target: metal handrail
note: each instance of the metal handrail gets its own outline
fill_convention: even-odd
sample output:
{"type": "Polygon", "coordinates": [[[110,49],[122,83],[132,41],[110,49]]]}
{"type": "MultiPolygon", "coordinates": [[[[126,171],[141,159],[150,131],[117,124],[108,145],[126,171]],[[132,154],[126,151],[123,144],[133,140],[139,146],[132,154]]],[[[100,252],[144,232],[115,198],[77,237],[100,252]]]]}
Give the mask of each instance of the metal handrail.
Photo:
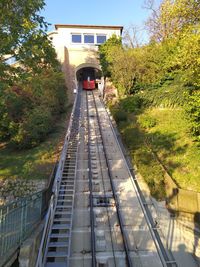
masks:
{"type": "Polygon", "coordinates": [[[12,254],[14,254],[23,241],[29,236],[36,227],[41,220],[43,212],[43,197],[45,193],[45,189],[41,191],[33,194],[29,196],[0,207],[0,256],[1,260],[0,262],[0,266],[4,266],[12,254]]]}
{"type": "MultiPolygon", "coordinates": [[[[49,228],[50,230],[50,226],[53,215],[53,207],[54,199],[54,195],[52,195],[50,202],[49,208],[45,217],[46,217],[45,219],[44,232],[48,231],[49,228]]],[[[43,245],[42,249],[39,249],[38,257],[37,259],[36,266],[42,266],[43,258],[43,250],[47,242],[46,236],[44,235],[43,234],[41,241],[41,242],[43,245]]]]}

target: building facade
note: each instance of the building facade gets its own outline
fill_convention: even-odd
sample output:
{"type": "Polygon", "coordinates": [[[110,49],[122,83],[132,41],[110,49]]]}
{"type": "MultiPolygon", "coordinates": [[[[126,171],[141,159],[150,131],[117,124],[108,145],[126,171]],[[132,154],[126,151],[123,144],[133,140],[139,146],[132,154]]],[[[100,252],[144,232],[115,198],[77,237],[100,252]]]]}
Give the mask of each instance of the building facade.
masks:
{"type": "Polygon", "coordinates": [[[50,38],[57,53],[58,59],[62,65],[62,69],[66,77],[67,85],[69,90],[73,91],[77,86],[78,77],[84,69],[89,68],[93,68],[97,74],[98,77],[102,76],[98,58],[98,47],[111,37],[112,35],[121,36],[123,28],[122,26],[108,26],[86,25],[70,25],[56,24],[54,32],[49,33],[49,38],[50,38]]]}

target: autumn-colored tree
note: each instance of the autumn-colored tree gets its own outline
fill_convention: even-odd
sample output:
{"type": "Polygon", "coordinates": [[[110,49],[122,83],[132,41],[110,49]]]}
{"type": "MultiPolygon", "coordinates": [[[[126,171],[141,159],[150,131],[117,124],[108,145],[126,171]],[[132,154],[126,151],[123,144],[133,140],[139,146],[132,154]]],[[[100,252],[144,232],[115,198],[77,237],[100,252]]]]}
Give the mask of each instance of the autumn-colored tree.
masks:
{"type": "Polygon", "coordinates": [[[152,13],[148,20],[146,24],[151,35],[151,39],[159,42],[171,38],[178,37],[182,32],[186,30],[191,26],[198,25],[200,22],[200,2],[197,0],[163,0],[160,5],[160,7],[156,9],[154,6],[154,0],[147,0],[145,7],[153,12],[152,13]]]}

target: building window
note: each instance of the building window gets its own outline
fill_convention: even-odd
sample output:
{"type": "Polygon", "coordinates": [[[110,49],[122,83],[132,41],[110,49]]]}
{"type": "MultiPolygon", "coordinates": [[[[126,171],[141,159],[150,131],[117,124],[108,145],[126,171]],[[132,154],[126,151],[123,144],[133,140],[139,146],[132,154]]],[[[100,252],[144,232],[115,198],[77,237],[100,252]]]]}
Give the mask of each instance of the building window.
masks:
{"type": "Polygon", "coordinates": [[[81,38],[82,40],[81,35],[82,34],[72,34],[72,43],[80,43],[82,42],[81,38]]]}
{"type": "Polygon", "coordinates": [[[84,35],[84,43],[93,44],[94,42],[94,35],[90,35],[86,34],[88,35],[84,35]]]}
{"type": "Polygon", "coordinates": [[[104,44],[102,43],[106,42],[106,35],[97,35],[97,44],[104,44]]]}

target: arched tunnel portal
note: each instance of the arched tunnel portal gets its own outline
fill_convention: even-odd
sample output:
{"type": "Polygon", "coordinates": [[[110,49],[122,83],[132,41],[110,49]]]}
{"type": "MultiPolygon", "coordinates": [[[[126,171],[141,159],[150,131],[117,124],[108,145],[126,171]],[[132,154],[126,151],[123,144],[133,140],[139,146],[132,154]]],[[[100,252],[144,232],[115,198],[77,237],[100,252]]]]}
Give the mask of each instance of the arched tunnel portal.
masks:
{"type": "Polygon", "coordinates": [[[82,86],[83,79],[84,80],[95,80],[96,88],[98,87],[98,83],[101,82],[102,76],[102,72],[99,66],[97,65],[82,64],[76,68],[76,78],[78,86],[82,86]]]}

